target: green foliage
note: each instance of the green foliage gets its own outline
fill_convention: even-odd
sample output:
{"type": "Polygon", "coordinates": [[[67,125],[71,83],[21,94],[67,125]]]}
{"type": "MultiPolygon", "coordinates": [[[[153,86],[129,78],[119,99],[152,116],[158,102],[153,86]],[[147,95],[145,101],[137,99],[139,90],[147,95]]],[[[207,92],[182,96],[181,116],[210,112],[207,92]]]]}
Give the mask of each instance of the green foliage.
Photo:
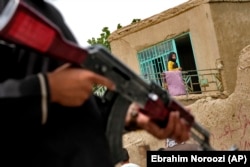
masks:
{"type": "Polygon", "coordinates": [[[120,23],[117,25],[117,29],[123,28],[122,27],[122,25],[120,23]]]}
{"type": "Polygon", "coordinates": [[[131,23],[132,24],[136,23],[141,21],[141,19],[133,19],[131,23]]]}
{"type": "MultiPolygon", "coordinates": [[[[108,42],[108,38],[110,35],[111,34],[109,29],[108,27],[104,27],[102,30],[102,34],[101,32],[100,37],[94,38],[93,36],[92,39],[88,39],[87,42],[88,44],[93,45],[99,44],[104,46],[108,49],[111,50],[110,43],[108,42]]],[[[136,23],[141,21],[141,19],[133,19],[131,23],[132,24],[136,23]]],[[[120,23],[118,24],[117,25],[117,29],[119,29],[123,27],[120,23]]]]}
{"type": "Polygon", "coordinates": [[[108,27],[104,27],[102,30],[102,34],[101,32],[100,37],[96,38],[92,37],[92,39],[88,39],[88,40],[87,42],[91,45],[100,44],[104,46],[108,49],[110,50],[111,48],[110,49],[110,44],[107,39],[108,39],[108,38],[110,35],[110,31],[108,27]]]}
{"type": "Polygon", "coordinates": [[[93,88],[93,93],[97,96],[102,97],[106,91],[108,89],[104,86],[100,85],[94,85],[93,88]]]}

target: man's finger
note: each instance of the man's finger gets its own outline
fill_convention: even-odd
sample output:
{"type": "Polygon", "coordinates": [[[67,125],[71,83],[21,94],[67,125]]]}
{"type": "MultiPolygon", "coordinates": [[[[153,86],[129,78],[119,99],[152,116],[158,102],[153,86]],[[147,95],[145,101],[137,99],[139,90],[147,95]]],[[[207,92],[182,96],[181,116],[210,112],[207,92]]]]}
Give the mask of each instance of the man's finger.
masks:
{"type": "Polygon", "coordinates": [[[93,82],[96,84],[98,84],[106,86],[107,88],[111,90],[115,90],[115,86],[116,87],[114,83],[110,80],[109,79],[98,74],[94,75],[93,76],[93,82]]]}

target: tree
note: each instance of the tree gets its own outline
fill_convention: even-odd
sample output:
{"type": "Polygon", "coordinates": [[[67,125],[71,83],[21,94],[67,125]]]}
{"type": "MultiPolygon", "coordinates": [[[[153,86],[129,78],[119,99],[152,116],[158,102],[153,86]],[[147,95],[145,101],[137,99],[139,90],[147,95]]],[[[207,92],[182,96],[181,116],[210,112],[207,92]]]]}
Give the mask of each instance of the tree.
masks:
{"type": "Polygon", "coordinates": [[[110,47],[110,43],[108,42],[108,38],[110,35],[110,31],[108,27],[104,27],[102,30],[102,34],[101,32],[100,37],[96,38],[92,37],[92,39],[88,39],[88,40],[87,42],[91,45],[99,44],[103,45],[108,49],[110,50],[111,49],[110,47]]]}
{"type": "MultiPolygon", "coordinates": [[[[102,30],[102,34],[101,32],[100,37],[96,38],[92,37],[92,38],[87,40],[87,43],[91,45],[93,45],[100,44],[104,46],[108,49],[111,50],[109,40],[108,42],[108,38],[110,35],[111,34],[109,29],[108,27],[104,27],[102,30]]],[[[132,24],[136,23],[141,21],[141,19],[133,19],[131,23],[132,24]]],[[[117,30],[123,27],[122,26],[119,22],[119,24],[117,24],[117,30]]]]}

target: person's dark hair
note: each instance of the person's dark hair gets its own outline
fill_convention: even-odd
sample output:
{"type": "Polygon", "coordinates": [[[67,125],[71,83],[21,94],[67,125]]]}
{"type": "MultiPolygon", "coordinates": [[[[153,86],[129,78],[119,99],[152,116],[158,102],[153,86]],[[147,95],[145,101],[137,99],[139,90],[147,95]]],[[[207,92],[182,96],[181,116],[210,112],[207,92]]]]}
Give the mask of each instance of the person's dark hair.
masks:
{"type": "Polygon", "coordinates": [[[172,55],[176,55],[176,53],[174,52],[170,52],[168,55],[168,61],[171,61],[176,62],[176,59],[174,59],[173,60],[172,55]]]}
{"type": "Polygon", "coordinates": [[[123,148],[122,152],[123,156],[123,161],[122,159],[123,162],[128,161],[129,161],[129,157],[130,159],[128,151],[126,148],[123,148]]]}
{"type": "Polygon", "coordinates": [[[174,68],[178,68],[179,66],[176,61],[176,59],[174,59],[173,60],[172,55],[176,55],[177,56],[175,52],[170,52],[168,55],[168,61],[170,61],[174,62],[173,67],[174,68]]]}

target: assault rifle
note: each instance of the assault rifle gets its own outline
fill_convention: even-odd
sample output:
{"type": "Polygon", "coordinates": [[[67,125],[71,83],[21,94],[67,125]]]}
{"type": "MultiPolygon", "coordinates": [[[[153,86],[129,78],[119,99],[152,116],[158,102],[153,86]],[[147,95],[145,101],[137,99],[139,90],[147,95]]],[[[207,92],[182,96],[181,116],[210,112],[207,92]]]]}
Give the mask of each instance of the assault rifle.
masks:
{"type": "Polygon", "coordinates": [[[65,39],[57,26],[47,19],[28,4],[20,0],[2,0],[3,5],[0,8],[0,38],[10,43],[23,46],[29,48],[45,55],[71,63],[81,68],[87,69],[104,76],[113,81],[116,85],[116,92],[119,95],[115,102],[109,117],[107,132],[114,164],[118,163],[122,157],[122,137],[123,133],[125,116],[129,105],[133,102],[137,102],[143,110],[140,111],[147,115],[160,127],[164,127],[168,124],[169,113],[176,110],[180,111],[180,116],[185,118],[191,128],[192,136],[200,145],[203,150],[214,150],[209,143],[209,132],[195,121],[193,116],[178,102],[159,86],[153,82],[146,82],[132,71],[125,65],[117,59],[106,49],[102,46],[98,45],[82,48],[75,44],[65,39]]]}

